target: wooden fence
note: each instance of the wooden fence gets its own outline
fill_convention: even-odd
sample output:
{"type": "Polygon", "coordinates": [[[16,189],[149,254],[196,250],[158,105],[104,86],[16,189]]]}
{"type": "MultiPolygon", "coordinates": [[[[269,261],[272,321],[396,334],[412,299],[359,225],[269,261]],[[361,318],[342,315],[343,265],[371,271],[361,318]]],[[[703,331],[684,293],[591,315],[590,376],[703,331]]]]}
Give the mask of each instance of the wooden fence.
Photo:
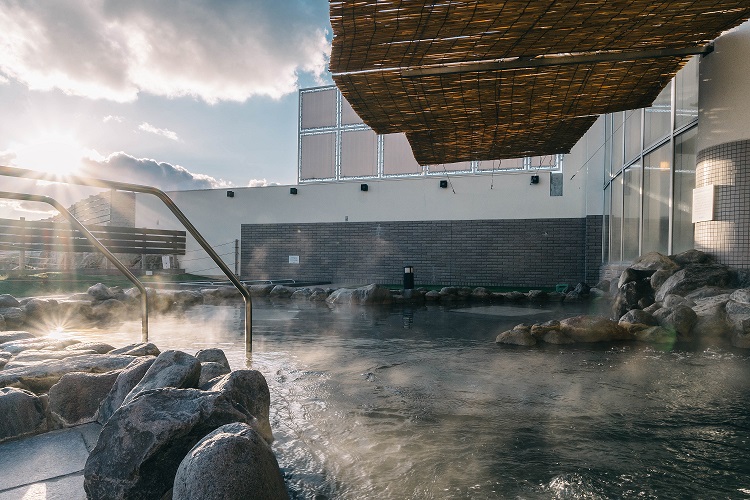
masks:
{"type": "MultiPolygon", "coordinates": [[[[85,253],[98,251],[80,232],[66,223],[43,221],[32,221],[5,219],[0,219],[0,251],[40,251],[85,253]]],[[[186,241],[186,231],[141,228],[98,226],[91,225],[86,227],[111,253],[153,255],[185,255],[186,241]]]]}

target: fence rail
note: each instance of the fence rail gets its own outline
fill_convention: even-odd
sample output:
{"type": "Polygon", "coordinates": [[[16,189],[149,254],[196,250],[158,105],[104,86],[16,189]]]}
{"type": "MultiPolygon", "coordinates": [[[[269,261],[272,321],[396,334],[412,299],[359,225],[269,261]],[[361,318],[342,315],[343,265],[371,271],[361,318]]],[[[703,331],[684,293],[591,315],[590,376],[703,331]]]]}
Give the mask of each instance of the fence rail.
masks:
{"type": "MultiPolygon", "coordinates": [[[[48,221],[32,221],[0,219],[0,250],[13,251],[95,252],[97,250],[82,233],[68,224],[48,221]]],[[[92,226],[86,227],[95,237],[113,253],[160,255],[185,255],[186,231],[104,226],[92,226]]]]}

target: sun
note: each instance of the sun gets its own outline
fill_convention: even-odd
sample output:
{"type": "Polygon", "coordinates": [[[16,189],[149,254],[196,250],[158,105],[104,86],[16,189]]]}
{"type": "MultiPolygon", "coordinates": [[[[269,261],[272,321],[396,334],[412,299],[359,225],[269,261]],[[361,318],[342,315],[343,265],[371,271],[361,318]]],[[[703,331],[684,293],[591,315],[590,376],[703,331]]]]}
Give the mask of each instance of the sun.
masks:
{"type": "Polygon", "coordinates": [[[81,166],[82,159],[86,156],[86,151],[75,139],[62,135],[57,136],[39,137],[15,149],[16,157],[14,163],[19,167],[60,175],[66,175],[75,174],[81,166]]]}

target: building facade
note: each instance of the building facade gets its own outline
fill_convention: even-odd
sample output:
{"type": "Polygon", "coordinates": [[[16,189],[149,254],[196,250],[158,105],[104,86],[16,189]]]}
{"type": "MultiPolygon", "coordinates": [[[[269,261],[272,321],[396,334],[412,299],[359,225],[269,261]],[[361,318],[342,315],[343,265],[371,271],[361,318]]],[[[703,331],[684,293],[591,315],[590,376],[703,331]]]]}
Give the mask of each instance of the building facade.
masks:
{"type": "MultiPolygon", "coordinates": [[[[379,136],[362,123],[334,86],[300,91],[298,185],[233,189],[233,198],[223,190],[179,192],[171,194],[212,244],[241,239],[241,276],[247,279],[289,279],[360,283],[400,283],[404,265],[414,265],[417,283],[524,286],[533,287],[585,281],[593,285],[609,269],[616,269],[645,252],[677,253],[693,247],[707,252],[723,263],[750,268],[750,178],[750,98],[750,23],[746,23],[716,39],[713,53],[690,60],[650,107],[602,116],[567,155],[419,167],[402,135],[379,136]]],[[[139,194],[135,225],[179,227],[163,210],[139,194]]],[[[197,247],[189,240],[188,251],[197,247]]]]}

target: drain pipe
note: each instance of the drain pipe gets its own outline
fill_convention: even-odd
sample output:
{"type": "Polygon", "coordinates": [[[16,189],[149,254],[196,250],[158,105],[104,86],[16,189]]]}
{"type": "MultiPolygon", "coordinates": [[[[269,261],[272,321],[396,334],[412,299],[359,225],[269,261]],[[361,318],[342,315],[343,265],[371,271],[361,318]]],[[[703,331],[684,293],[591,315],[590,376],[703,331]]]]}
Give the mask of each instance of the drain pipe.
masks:
{"type": "Polygon", "coordinates": [[[142,336],[142,342],[148,342],[148,301],[146,289],[140,281],[134,276],[130,270],[126,267],[91,233],[61,204],[56,200],[50,197],[38,195],[20,193],[4,192],[0,192],[0,198],[39,202],[45,203],[52,206],[68,219],[69,222],[86,237],[89,242],[95,247],[119,270],[139,289],[141,298],[142,336]]]}
{"type": "Polygon", "coordinates": [[[0,166],[0,175],[28,179],[80,185],[94,187],[144,193],[154,195],[164,203],[190,233],[237,289],[244,299],[245,317],[245,343],[246,355],[250,355],[252,351],[252,302],[250,294],[237,277],[227,266],[220,257],[192,224],[166,193],[154,187],[79,176],[59,176],[31,170],[4,166],[0,166]]]}

